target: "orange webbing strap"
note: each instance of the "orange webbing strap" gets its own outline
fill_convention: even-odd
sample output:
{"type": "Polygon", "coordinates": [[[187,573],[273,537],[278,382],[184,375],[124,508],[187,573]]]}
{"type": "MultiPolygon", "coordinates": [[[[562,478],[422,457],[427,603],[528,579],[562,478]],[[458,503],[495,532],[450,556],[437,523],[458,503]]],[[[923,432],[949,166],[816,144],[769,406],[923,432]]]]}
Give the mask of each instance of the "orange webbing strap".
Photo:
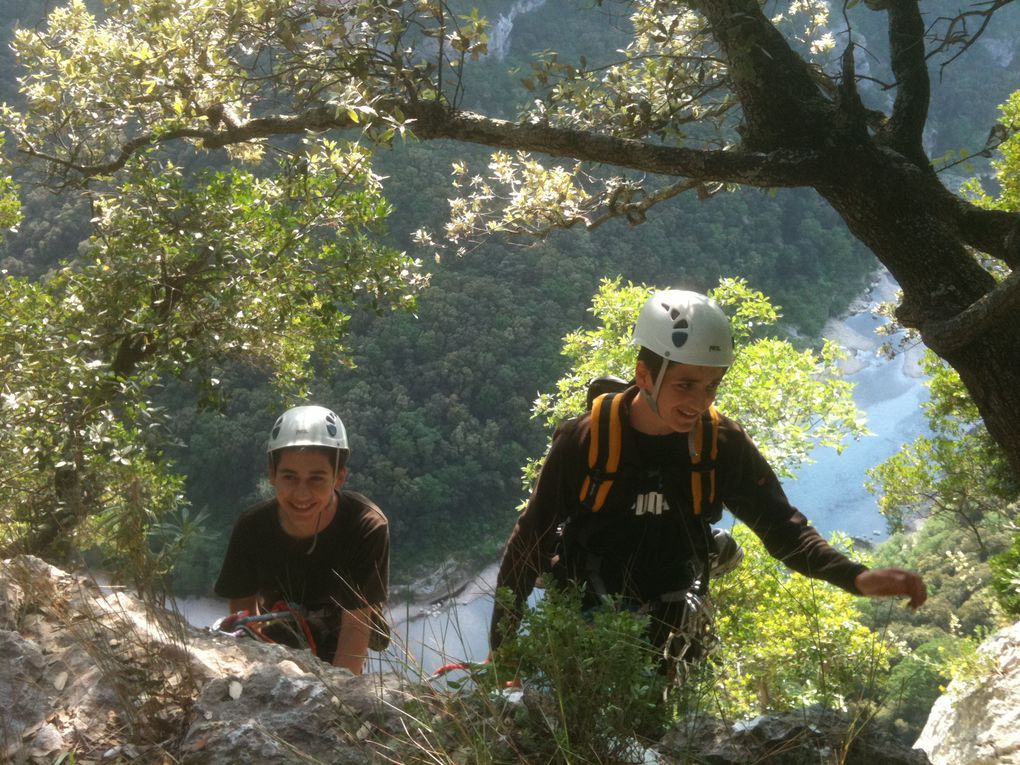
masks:
{"type": "Polygon", "coordinates": [[[693,509],[695,516],[702,513],[707,484],[708,502],[714,502],[716,487],[715,464],[718,452],[718,434],[719,412],[712,405],[692,429],[689,436],[689,447],[692,466],[691,474],[693,509]],[[698,467],[706,457],[705,452],[706,446],[708,450],[709,469],[705,470],[698,467]]]}
{"type": "Polygon", "coordinates": [[[622,431],[619,413],[622,396],[618,394],[604,394],[594,399],[590,421],[590,441],[588,459],[589,474],[585,478],[582,484],[579,496],[581,503],[590,507],[591,512],[599,512],[611,489],[620,462],[622,431]],[[610,405],[607,411],[603,406],[608,398],[610,405]],[[604,464],[600,464],[600,459],[605,456],[604,464]]]}
{"type": "Polygon", "coordinates": [[[716,495],[716,473],[715,466],[717,461],[718,451],[719,417],[719,412],[713,405],[709,409],[710,421],[711,441],[710,456],[712,463],[712,468],[709,473],[710,485],[709,501],[714,503],[716,495]]]}
{"type": "MultiPolygon", "coordinates": [[[[313,655],[317,655],[317,647],[309,623],[300,609],[295,607],[288,602],[283,600],[278,600],[272,607],[270,613],[266,615],[286,622],[288,615],[301,630],[309,648],[313,655]]],[[[263,634],[262,638],[268,642],[275,642],[263,634]]],[[[325,657],[330,660],[333,657],[325,657]]]]}

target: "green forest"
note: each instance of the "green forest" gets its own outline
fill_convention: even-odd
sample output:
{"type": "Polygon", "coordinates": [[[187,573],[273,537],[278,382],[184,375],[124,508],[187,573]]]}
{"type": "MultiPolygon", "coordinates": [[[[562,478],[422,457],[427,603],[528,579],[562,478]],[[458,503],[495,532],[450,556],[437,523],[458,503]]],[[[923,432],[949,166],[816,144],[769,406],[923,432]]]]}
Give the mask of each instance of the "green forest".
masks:
{"type": "MultiPolygon", "coordinates": [[[[311,401],[339,412],[351,440],[350,487],[376,500],[391,522],[393,581],[404,585],[450,559],[476,568],[497,559],[556,421],[579,411],[576,396],[592,373],[616,372],[628,338],[608,328],[605,306],[649,287],[723,291],[733,312],[773,306],[745,327],[746,369],[773,373],[783,409],[765,412],[746,373],[734,371],[729,409],[760,424],[753,435],[782,470],[796,469],[816,445],[860,436],[820,330],[864,291],[885,258],[882,242],[847,211],[836,181],[745,180],[723,171],[674,196],[670,177],[595,160],[579,171],[567,150],[552,151],[559,173],[532,168],[525,144],[506,139],[507,159],[492,159],[495,142],[429,132],[425,111],[411,121],[409,105],[437,100],[522,125],[567,126],[660,145],[738,146],[742,132],[717,50],[700,57],[701,73],[675,71],[648,52],[669,40],[705,44],[657,3],[546,2],[514,16],[504,55],[490,53],[503,4],[433,3],[380,3],[370,48],[417,46],[407,65],[370,71],[347,47],[358,25],[336,25],[284,3],[71,2],[65,5],[0,0],[0,118],[4,127],[0,175],[2,362],[0,541],[5,555],[28,551],[53,560],[83,560],[135,584],[153,575],[179,595],[209,594],[236,514],[267,493],[265,445],[270,425],[286,406],[311,401]],[[683,81],[698,94],[690,102],[658,93],[659,84],[683,81]],[[342,61],[312,77],[287,57],[342,61]],[[322,119],[295,130],[274,119],[286,111],[322,119]],[[128,152],[117,154],[142,125],[153,129],[128,152]],[[238,126],[242,127],[218,146],[207,131],[238,126]]],[[[967,665],[980,638],[1020,608],[1016,465],[984,400],[973,400],[975,359],[944,345],[908,284],[901,285],[918,312],[900,317],[914,341],[929,344],[931,432],[870,473],[892,537],[870,553],[873,561],[916,569],[928,580],[932,601],[917,613],[832,600],[826,619],[853,608],[854,634],[830,637],[847,664],[838,682],[853,686],[857,652],[874,631],[895,633],[900,645],[880,659],[890,679],[868,697],[904,736],[915,735],[942,684],[967,665]]],[[[922,151],[944,186],[988,212],[1017,213],[1019,16],[1008,6],[958,59],[949,48],[924,62],[933,85],[927,118],[906,155],[922,151]]],[[[852,23],[859,52],[857,88],[873,110],[896,109],[890,69],[885,16],[866,3],[828,19],[833,31],[852,23]]],[[[756,657],[775,705],[842,704],[857,691],[811,693],[812,679],[788,676],[779,654],[756,657]]],[[[990,246],[966,265],[1007,286],[1011,259],[990,246]]],[[[826,50],[827,26],[798,26],[791,48],[807,57],[826,50]]],[[[752,650],[753,636],[780,629],[733,617],[729,651],[752,650]]],[[[749,573],[718,596],[735,607],[766,597],[749,573]]],[[[728,713],[753,714],[762,700],[737,683],[725,689],[728,713]]],[[[747,537],[760,580],[784,582],[747,537]]],[[[842,73],[837,42],[826,71],[842,73]]],[[[771,149],[763,127],[755,157],[771,149]]]]}

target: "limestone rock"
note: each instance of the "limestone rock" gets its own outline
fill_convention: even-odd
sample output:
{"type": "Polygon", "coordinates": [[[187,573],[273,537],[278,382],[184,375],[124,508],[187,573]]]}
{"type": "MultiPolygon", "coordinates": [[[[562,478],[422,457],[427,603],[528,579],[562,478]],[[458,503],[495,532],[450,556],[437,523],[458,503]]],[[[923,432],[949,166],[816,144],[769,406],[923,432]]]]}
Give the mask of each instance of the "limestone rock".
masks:
{"type": "Polygon", "coordinates": [[[993,634],[979,647],[978,655],[986,658],[986,670],[980,677],[952,682],[933,707],[925,727],[915,745],[927,752],[934,765],[1020,765],[1020,622],[993,634]]]}
{"type": "Polygon", "coordinates": [[[362,740],[377,727],[395,726],[401,683],[391,675],[357,676],[319,661],[309,653],[191,628],[175,614],[146,604],[122,591],[104,591],[85,579],[71,576],[35,558],[24,556],[0,562],[0,717],[4,729],[0,744],[0,762],[53,762],[63,753],[74,752],[77,761],[219,763],[247,762],[290,763],[317,761],[350,765],[372,761],[372,751],[362,740]]]}
{"type": "Polygon", "coordinates": [[[904,746],[882,731],[870,728],[829,710],[814,709],[759,717],[749,722],[727,723],[714,718],[705,717],[688,721],[665,735],[660,747],[663,752],[681,762],[695,762],[710,765],[745,765],[752,762],[761,765],[816,765],[823,763],[837,762],[843,765],[930,765],[924,752],[904,746]]]}

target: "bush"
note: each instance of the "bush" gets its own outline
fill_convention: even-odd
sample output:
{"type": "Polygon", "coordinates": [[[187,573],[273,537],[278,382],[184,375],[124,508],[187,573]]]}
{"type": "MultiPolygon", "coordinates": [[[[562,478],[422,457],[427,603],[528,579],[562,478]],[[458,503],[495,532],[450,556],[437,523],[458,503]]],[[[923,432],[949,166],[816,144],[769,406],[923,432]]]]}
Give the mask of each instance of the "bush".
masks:
{"type": "Polygon", "coordinates": [[[523,713],[518,722],[541,753],[541,761],[583,762],[619,762],[635,747],[634,733],[649,736],[659,734],[669,715],[669,705],[665,704],[666,678],[660,670],[661,661],[646,637],[649,617],[607,607],[583,615],[580,592],[575,588],[549,589],[536,606],[524,614],[519,633],[505,642],[496,656],[499,663],[520,678],[524,691],[523,713]]]}
{"type": "Polygon", "coordinates": [[[1020,534],[1016,534],[1010,548],[988,560],[992,576],[991,585],[999,603],[1007,614],[1014,616],[1020,616],[1020,534]]]}

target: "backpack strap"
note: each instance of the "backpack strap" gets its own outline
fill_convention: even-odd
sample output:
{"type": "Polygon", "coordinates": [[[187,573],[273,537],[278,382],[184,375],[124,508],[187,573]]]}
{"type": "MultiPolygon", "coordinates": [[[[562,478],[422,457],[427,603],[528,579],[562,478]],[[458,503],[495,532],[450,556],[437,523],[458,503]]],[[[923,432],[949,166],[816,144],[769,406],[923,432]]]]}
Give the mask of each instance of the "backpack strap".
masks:
{"type": "Polygon", "coordinates": [[[693,511],[695,515],[701,515],[704,508],[715,501],[716,491],[716,464],[718,449],[719,412],[714,406],[710,406],[689,433],[688,440],[692,468],[691,472],[693,511]]]}
{"type": "Polygon", "coordinates": [[[581,503],[592,512],[598,512],[602,508],[616,478],[621,456],[622,430],[621,418],[619,413],[622,397],[621,393],[606,393],[599,396],[593,400],[590,422],[590,441],[588,457],[588,473],[581,486],[579,497],[581,503]]]}

